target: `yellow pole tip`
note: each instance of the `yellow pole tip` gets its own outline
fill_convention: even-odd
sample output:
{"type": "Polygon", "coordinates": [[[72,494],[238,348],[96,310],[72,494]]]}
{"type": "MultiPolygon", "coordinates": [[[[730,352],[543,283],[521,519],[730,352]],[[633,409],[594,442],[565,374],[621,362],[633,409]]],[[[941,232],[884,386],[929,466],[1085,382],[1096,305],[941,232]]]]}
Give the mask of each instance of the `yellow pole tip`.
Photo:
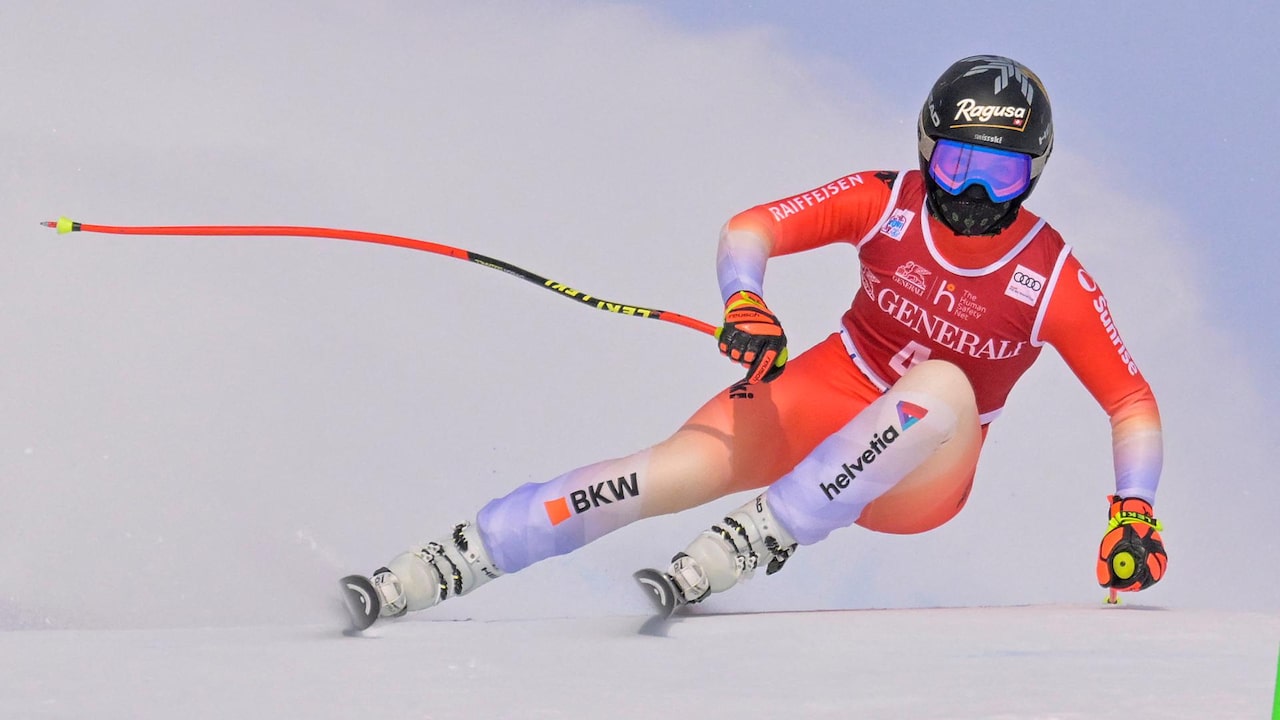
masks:
{"type": "Polygon", "coordinates": [[[61,217],[56,221],[44,221],[40,223],[42,226],[55,229],[60,234],[65,234],[75,231],[77,223],[65,217],[61,217]]]}

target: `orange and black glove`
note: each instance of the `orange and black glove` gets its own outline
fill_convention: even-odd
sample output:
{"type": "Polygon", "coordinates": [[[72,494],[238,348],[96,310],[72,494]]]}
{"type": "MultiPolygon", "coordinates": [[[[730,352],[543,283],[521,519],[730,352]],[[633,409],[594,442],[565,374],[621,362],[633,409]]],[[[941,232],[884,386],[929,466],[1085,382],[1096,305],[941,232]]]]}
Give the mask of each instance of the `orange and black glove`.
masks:
{"type": "Polygon", "coordinates": [[[768,308],[763,299],[754,293],[746,291],[740,291],[733,294],[726,303],[723,326],[716,333],[720,352],[749,369],[744,381],[748,383],[769,382],[783,373],[787,359],[786,337],[777,318],[768,308]]]}
{"type": "Polygon", "coordinates": [[[1150,587],[1162,578],[1167,566],[1167,556],[1160,533],[1163,527],[1154,516],[1151,504],[1139,497],[1124,498],[1110,495],[1110,518],[1106,532],[1100,546],[1096,572],[1098,581],[1101,586],[1124,592],[1141,590],[1150,587]]]}

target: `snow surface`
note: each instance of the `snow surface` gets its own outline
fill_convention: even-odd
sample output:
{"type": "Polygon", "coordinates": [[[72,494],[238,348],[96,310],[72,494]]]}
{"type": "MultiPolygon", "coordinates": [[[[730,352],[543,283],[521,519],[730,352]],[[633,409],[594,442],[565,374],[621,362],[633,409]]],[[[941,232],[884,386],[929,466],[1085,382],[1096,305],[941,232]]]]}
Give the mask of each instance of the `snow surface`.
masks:
{"type": "Polygon", "coordinates": [[[16,631],[0,634],[0,718],[186,719],[215,718],[497,718],[582,720],[600,718],[1053,718],[1157,717],[1163,719],[1266,718],[1272,703],[1280,620],[1273,615],[1217,611],[1168,610],[1152,607],[1057,606],[711,614],[677,619],[658,634],[644,634],[642,617],[484,621],[403,620],[351,638],[326,625],[216,629],[16,631]]]}

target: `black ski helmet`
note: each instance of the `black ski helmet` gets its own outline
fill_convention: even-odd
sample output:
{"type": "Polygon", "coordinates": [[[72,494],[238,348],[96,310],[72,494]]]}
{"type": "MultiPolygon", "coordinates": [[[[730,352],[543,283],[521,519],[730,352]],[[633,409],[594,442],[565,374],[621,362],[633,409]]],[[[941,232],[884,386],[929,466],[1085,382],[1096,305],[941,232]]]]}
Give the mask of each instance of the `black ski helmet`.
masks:
{"type": "Polygon", "coordinates": [[[922,174],[926,183],[929,211],[959,235],[989,235],[1001,231],[1016,219],[1018,209],[1034,188],[1053,147],[1053,125],[1049,99],[1038,77],[1024,65],[1007,57],[991,55],[967,57],[955,63],[936,81],[921,111],[918,126],[918,147],[922,174]],[[946,139],[1026,154],[1032,157],[1030,184],[1022,194],[1010,200],[996,202],[979,186],[970,186],[958,195],[951,195],[932,179],[928,168],[937,140],[946,139]]]}

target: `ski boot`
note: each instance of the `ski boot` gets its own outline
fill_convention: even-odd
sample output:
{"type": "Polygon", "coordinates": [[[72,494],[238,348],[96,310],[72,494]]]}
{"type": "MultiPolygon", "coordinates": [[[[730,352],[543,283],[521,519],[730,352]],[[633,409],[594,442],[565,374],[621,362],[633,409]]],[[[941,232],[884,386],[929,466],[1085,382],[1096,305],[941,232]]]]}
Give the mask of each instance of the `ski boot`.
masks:
{"type": "Polygon", "coordinates": [[[750,577],[761,563],[765,564],[766,574],[776,573],[796,550],[796,541],[777,521],[768,507],[766,494],[761,494],[740,508],[728,514],[722,522],[701,533],[684,551],[676,554],[667,570],[643,569],[634,574],[635,579],[647,590],[658,615],[669,616],[681,606],[701,602],[711,594],[728,590],[742,580],[750,577]]]}
{"type": "Polygon", "coordinates": [[[380,618],[397,618],[409,612],[430,608],[451,597],[468,593],[502,574],[490,558],[474,525],[466,522],[457,525],[449,535],[398,555],[387,565],[374,572],[371,577],[351,576],[342,579],[342,583],[354,630],[363,630],[380,618]]]}

